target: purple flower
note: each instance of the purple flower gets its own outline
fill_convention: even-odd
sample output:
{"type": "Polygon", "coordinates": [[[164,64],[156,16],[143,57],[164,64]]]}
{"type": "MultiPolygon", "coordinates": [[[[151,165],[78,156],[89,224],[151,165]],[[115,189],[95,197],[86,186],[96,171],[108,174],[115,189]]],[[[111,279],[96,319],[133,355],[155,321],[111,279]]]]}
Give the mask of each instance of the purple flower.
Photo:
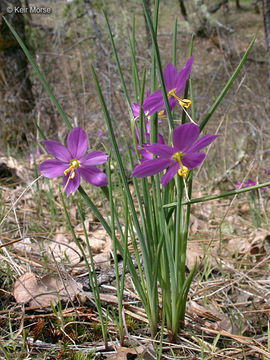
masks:
{"type": "MultiPolygon", "coordinates": [[[[169,101],[170,109],[173,109],[176,105],[178,101],[181,106],[188,108],[192,102],[186,99],[182,99],[179,97],[181,93],[185,88],[187,80],[190,74],[193,62],[193,55],[187,62],[185,67],[178,73],[177,68],[173,64],[169,63],[163,71],[163,75],[169,101]]],[[[143,106],[144,111],[149,116],[156,112],[160,111],[165,105],[163,97],[162,91],[163,90],[159,89],[145,99],[143,106]]]]}
{"type": "Polygon", "coordinates": [[[247,187],[255,186],[256,184],[257,183],[250,179],[244,183],[241,181],[240,181],[236,184],[236,188],[239,189],[247,187]]]}
{"type": "Polygon", "coordinates": [[[158,143],[147,146],[147,151],[159,157],[158,158],[146,160],[141,164],[136,167],[132,175],[139,178],[151,176],[168,168],[170,168],[162,178],[161,182],[164,187],[168,184],[177,173],[185,178],[187,177],[188,171],[200,165],[206,157],[206,153],[199,153],[199,151],[213,142],[219,135],[214,135],[208,134],[197,140],[200,132],[199,126],[191,123],[184,124],[174,129],[172,137],[173,147],[165,144],[158,144],[158,143]]]}
{"type": "MultiPolygon", "coordinates": [[[[133,103],[132,109],[134,117],[137,120],[139,120],[140,112],[140,105],[135,103],[133,103]]],[[[146,117],[148,117],[148,112],[145,112],[146,117]]]]}
{"type": "MultiPolygon", "coordinates": [[[[142,162],[146,160],[153,159],[153,154],[147,150],[148,146],[151,144],[150,137],[150,126],[151,122],[150,119],[145,118],[146,126],[146,134],[144,131],[144,137],[146,137],[147,141],[147,142],[142,144],[142,146],[138,143],[140,142],[139,129],[135,128],[135,134],[138,145],[137,144],[137,149],[141,156],[143,157],[139,159],[141,163],[142,162]]],[[[165,144],[165,142],[163,137],[159,132],[158,135],[158,143],[163,144],[165,144]]],[[[158,121],[159,124],[162,121],[158,121]]]]}
{"type": "Polygon", "coordinates": [[[99,130],[99,137],[102,138],[103,138],[105,134],[104,133],[102,130],[99,130]]]}
{"type": "MultiPolygon", "coordinates": [[[[133,103],[132,107],[133,115],[136,120],[139,118],[140,114],[140,105],[135,103],[133,103]]],[[[150,91],[148,90],[147,89],[146,97],[148,97],[150,95],[150,91]]],[[[149,117],[148,113],[149,112],[145,111],[145,116],[148,117],[149,117]]]]}
{"type": "Polygon", "coordinates": [[[235,185],[237,189],[241,189],[243,184],[243,183],[244,182],[240,181],[235,185]]]}
{"type": "MultiPolygon", "coordinates": [[[[148,151],[148,147],[151,145],[150,138],[150,133],[146,133],[147,140],[148,142],[143,144],[143,146],[137,145],[137,149],[140,154],[143,157],[139,159],[141,163],[142,163],[147,160],[153,159],[153,153],[148,151]]],[[[159,132],[158,134],[158,144],[165,144],[165,142],[163,137],[159,132]]]]}
{"type": "Polygon", "coordinates": [[[256,182],[250,179],[245,183],[245,187],[249,187],[257,185],[256,184],[256,182]]]}
{"type": "Polygon", "coordinates": [[[88,143],[87,134],[81,127],[77,127],[70,131],[67,140],[67,148],[57,141],[43,140],[46,148],[49,153],[53,155],[56,159],[47,160],[40,164],[39,170],[45,177],[52,178],[64,176],[63,185],[68,197],[72,193],[77,190],[80,185],[81,177],[87,182],[95,186],[106,186],[108,182],[106,174],[94,166],[107,162],[108,155],[100,151],[96,151],[86,154],[88,143]]]}

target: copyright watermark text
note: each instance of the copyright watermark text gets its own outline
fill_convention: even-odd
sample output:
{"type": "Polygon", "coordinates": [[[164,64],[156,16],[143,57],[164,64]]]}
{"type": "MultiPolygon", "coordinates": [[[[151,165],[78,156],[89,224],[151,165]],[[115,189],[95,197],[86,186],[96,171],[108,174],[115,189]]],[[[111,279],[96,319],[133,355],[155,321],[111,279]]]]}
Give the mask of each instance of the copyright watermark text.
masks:
{"type": "Polygon", "coordinates": [[[10,13],[19,14],[51,14],[52,12],[52,8],[48,7],[39,7],[35,6],[23,7],[16,6],[14,7],[9,7],[6,9],[7,13],[12,14],[10,13]]]}

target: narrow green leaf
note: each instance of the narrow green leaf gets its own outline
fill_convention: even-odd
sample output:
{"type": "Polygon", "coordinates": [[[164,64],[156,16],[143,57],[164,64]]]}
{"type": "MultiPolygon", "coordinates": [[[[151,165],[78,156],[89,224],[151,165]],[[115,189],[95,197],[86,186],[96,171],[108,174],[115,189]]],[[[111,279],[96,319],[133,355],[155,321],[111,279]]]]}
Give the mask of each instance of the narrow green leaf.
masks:
{"type": "MultiPolygon", "coordinates": [[[[232,196],[246,192],[247,192],[261,188],[270,186],[270,182],[266,182],[268,183],[265,183],[249,187],[241,189],[233,190],[226,192],[220,194],[207,196],[199,198],[195,198],[189,201],[183,201],[183,205],[191,204],[200,203],[213,200],[218,199],[225,197],[232,196]]],[[[171,207],[175,207],[177,206],[177,202],[174,202],[169,204],[163,205],[164,208],[171,207]]]]}
{"type": "Polygon", "coordinates": [[[128,109],[130,117],[131,119],[133,116],[132,107],[131,103],[127,89],[123,74],[120,63],[113,36],[111,29],[106,12],[104,10],[104,14],[106,21],[107,25],[112,46],[118,70],[122,85],[123,89],[126,99],[128,107],[128,109]]]}
{"type": "MultiPolygon", "coordinates": [[[[187,81],[184,92],[184,99],[187,99],[188,97],[189,88],[190,82],[190,75],[187,81]]],[[[190,43],[190,46],[189,57],[191,57],[193,53],[193,47],[194,39],[194,35],[192,35],[190,43]]],[[[182,115],[182,123],[183,125],[186,121],[186,119],[187,115],[185,110],[183,108],[182,115]]]]}
{"type": "Polygon", "coordinates": [[[137,87],[140,94],[141,90],[141,88],[139,78],[139,74],[136,60],[136,56],[135,39],[135,16],[133,19],[132,35],[132,39],[131,41],[129,34],[128,36],[128,40],[131,53],[132,57],[132,66],[134,74],[134,80],[135,90],[137,94],[137,87]]]}
{"type": "Polygon", "coordinates": [[[85,225],[85,220],[84,215],[78,201],[76,201],[77,207],[79,211],[81,222],[83,229],[87,245],[87,247],[90,258],[92,270],[91,269],[87,257],[83,248],[78,239],[75,236],[75,241],[81,252],[88,270],[90,282],[96,305],[99,314],[101,325],[104,340],[106,345],[107,345],[107,326],[105,326],[104,321],[101,304],[100,297],[99,287],[95,268],[95,263],[93,257],[89,239],[85,225]]]}
{"type": "Polygon", "coordinates": [[[171,130],[174,128],[173,119],[169,104],[168,98],[167,91],[164,80],[160,54],[155,31],[153,25],[150,15],[147,10],[147,8],[145,4],[145,0],[143,0],[143,4],[144,10],[147,20],[148,26],[149,24],[149,29],[151,34],[153,46],[155,50],[155,54],[157,63],[157,68],[159,75],[161,86],[163,96],[166,110],[169,124],[171,130]]]}
{"type": "Polygon", "coordinates": [[[106,231],[111,238],[112,235],[111,229],[110,227],[102,215],[92,201],[88,196],[82,187],[80,186],[78,189],[79,192],[83,198],[90,208],[94,213],[106,231]]]}
{"type": "Polygon", "coordinates": [[[135,207],[132,196],[130,191],[127,178],[124,167],[119,150],[115,137],[110,116],[102,93],[96,73],[94,68],[91,64],[91,69],[96,86],[100,101],[102,106],[110,136],[119,169],[121,180],[126,193],[134,224],[140,243],[144,263],[146,279],[147,279],[147,284],[151,284],[151,275],[149,271],[149,265],[147,261],[147,251],[146,246],[143,235],[137,215],[135,207]]]}

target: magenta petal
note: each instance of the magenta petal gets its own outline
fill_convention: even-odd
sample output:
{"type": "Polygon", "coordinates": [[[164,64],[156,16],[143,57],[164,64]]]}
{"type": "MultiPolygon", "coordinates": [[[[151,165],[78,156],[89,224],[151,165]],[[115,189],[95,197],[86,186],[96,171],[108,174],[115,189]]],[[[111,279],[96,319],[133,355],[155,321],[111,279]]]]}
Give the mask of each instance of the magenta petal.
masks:
{"type": "Polygon", "coordinates": [[[177,162],[175,162],[172,166],[161,179],[161,182],[164,187],[168,184],[177,173],[179,169],[179,163],[177,162]]]}
{"type": "Polygon", "coordinates": [[[178,100],[173,97],[169,97],[169,105],[171,110],[173,110],[176,105],[177,105],[178,101],[178,100]]]}
{"type": "Polygon", "coordinates": [[[163,158],[171,159],[175,152],[175,150],[170,146],[169,145],[156,143],[148,146],[145,148],[148,152],[149,151],[154,154],[163,158]]]}
{"type": "Polygon", "coordinates": [[[93,166],[105,163],[109,157],[110,156],[101,151],[94,151],[82,157],[80,160],[81,165],[85,167],[86,166],[93,166]]]}
{"type": "Polygon", "coordinates": [[[200,128],[196,125],[191,123],[189,123],[181,125],[174,129],[172,138],[173,142],[175,148],[182,152],[188,151],[190,147],[191,147],[198,137],[200,132],[200,128]]]}
{"type": "Polygon", "coordinates": [[[171,160],[165,159],[153,159],[151,160],[147,160],[135,168],[132,175],[135,177],[141,178],[144,177],[151,176],[160,172],[168,167],[172,162],[171,160]]]}
{"type": "Polygon", "coordinates": [[[164,107],[164,102],[162,93],[161,89],[158,89],[152,94],[146,98],[143,105],[143,109],[145,113],[149,116],[158,111],[163,107],[164,107]]]}
{"type": "Polygon", "coordinates": [[[74,192],[79,188],[81,180],[80,179],[80,175],[78,169],[75,169],[75,176],[73,179],[69,179],[70,173],[66,176],[64,176],[63,182],[63,186],[65,189],[67,196],[67,198],[70,194],[74,192]],[[68,181],[68,185],[67,183],[68,181]]]}
{"type": "Polygon", "coordinates": [[[57,159],[63,162],[70,162],[70,161],[72,157],[69,151],[65,146],[60,143],[56,141],[48,140],[43,140],[44,143],[47,151],[51,154],[57,159]]]}
{"type": "Polygon", "coordinates": [[[182,161],[183,165],[187,167],[188,169],[192,169],[200,165],[204,160],[206,156],[206,154],[204,153],[186,153],[183,158],[182,161]]]}
{"type": "Polygon", "coordinates": [[[133,114],[135,118],[139,116],[140,114],[140,105],[135,103],[133,103],[132,108],[133,114]]]}
{"type": "Polygon", "coordinates": [[[158,143],[161,144],[165,144],[165,141],[163,137],[159,132],[158,135],[158,143]]]}
{"type": "Polygon", "coordinates": [[[173,64],[169,63],[168,64],[164,70],[163,73],[164,81],[166,86],[167,92],[168,92],[173,89],[176,88],[177,72],[178,74],[177,69],[173,64]]]}
{"type": "Polygon", "coordinates": [[[186,82],[191,72],[193,61],[193,55],[187,62],[184,69],[181,70],[178,76],[176,84],[176,95],[179,96],[180,94],[184,89],[186,85],[186,82]]]}
{"type": "Polygon", "coordinates": [[[64,171],[69,167],[69,164],[67,162],[66,164],[56,159],[50,159],[52,160],[47,160],[41,163],[38,170],[39,170],[40,173],[46,177],[51,178],[59,177],[64,175],[64,171]]]}
{"type": "Polygon", "coordinates": [[[79,172],[83,179],[87,182],[95,186],[102,187],[102,186],[106,186],[108,183],[107,175],[96,167],[87,167],[89,168],[80,167],[79,170],[79,172]]]}
{"type": "Polygon", "coordinates": [[[151,123],[150,119],[148,120],[149,119],[145,119],[146,127],[147,134],[148,132],[150,134],[151,127],[151,123]]]}
{"type": "Polygon", "coordinates": [[[72,155],[72,157],[78,159],[86,153],[88,145],[88,140],[86,132],[80,127],[75,127],[69,134],[67,140],[68,149],[72,155]]]}
{"type": "Polygon", "coordinates": [[[140,159],[139,158],[140,162],[144,162],[144,161],[153,159],[153,154],[143,149],[141,150],[142,149],[138,149],[138,152],[144,157],[140,159]]]}
{"type": "Polygon", "coordinates": [[[221,135],[218,135],[206,134],[197,141],[192,147],[187,150],[190,152],[195,152],[199,151],[213,142],[216,138],[220,136],[221,135]]]}

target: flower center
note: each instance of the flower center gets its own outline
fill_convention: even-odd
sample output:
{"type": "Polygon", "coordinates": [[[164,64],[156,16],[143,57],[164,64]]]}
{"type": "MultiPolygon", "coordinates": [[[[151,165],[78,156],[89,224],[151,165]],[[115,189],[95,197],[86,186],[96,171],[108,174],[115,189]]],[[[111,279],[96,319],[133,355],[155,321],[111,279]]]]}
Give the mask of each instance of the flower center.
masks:
{"type": "Polygon", "coordinates": [[[162,118],[166,118],[167,116],[166,117],[165,112],[166,111],[162,110],[158,113],[158,116],[162,118]]]}
{"type": "Polygon", "coordinates": [[[74,170],[78,167],[80,167],[80,163],[79,160],[75,159],[72,159],[70,162],[71,166],[67,169],[64,172],[65,177],[68,173],[70,173],[69,178],[70,179],[74,179],[75,175],[75,171],[74,170]]]}
{"type": "Polygon", "coordinates": [[[190,101],[192,100],[187,99],[183,99],[177,96],[176,93],[176,88],[171,90],[168,92],[168,96],[171,97],[173,97],[177,99],[179,104],[180,104],[181,107],[188,108],[190,107],[192,102],[190,101]]]}
{"type": "Polygon", "coordinates": [[[189,169],[185,166],[183,165],[182,160],[184,153],[180,152],[176,152],[172,157],[172,159],[178,162],[179,162],[179,167],[178,174],[186,179],[188,175],[189,169]]]}

